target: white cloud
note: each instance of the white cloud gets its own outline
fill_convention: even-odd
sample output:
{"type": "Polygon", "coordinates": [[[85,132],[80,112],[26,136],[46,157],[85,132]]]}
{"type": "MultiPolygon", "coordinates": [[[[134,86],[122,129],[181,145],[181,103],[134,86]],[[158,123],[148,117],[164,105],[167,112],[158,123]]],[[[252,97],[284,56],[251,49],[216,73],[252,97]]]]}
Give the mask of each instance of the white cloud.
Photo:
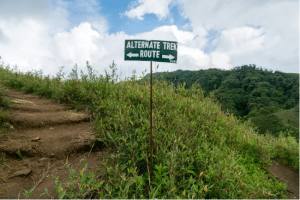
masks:
{"type": "Polygon", "coordinates": [[[208,55],[204,54],[204,52],[198,48],[193,48],[185,46],[180,46],[180,49],[178,49],[178,55],[179,57],[183,56],[187,56],[189,59],[193,59],[193,62],[197,63],[203,66],[208,65],[209,63],[209,59],[208,55]]]}
{"type": "Polygon", "coordinates": [[[218,43],[218,45],[217,50],[227,54],[229,55],[244,54],[251,53],[251,52],[259,50],[263,48],[263,45],[265,36],[262,28],[258,29],[257,29],[250,27],[241,27],[237,28],[229,29],[222,31],[220,38],[216,39],[213,43],[218,43]]]}
{"type": "Polygon", "coordinates": [[[194,48],[182,45],[181,45],[179,49],[178,50],[178,61],[179,69],[188,70],[195,70],[211,68],[216,68],[227,69],[227,70],[233,67],[230,60],[230,57],[225,53],[215,51],[209,54],[204,53],[200,48],[194,48]]]}
{"type": "Polygon", "coordinates": [[[190,20],[190,24],[193,28],[193,33],[201,35],[205,34],[205,30],[215,29],[222,32],[221,38],[217,38],[215,42],[220,42],[216,49],[230,56],[231,62],[234,66],[244,64],[255,64],[269,69],[274,68],[288,72],[299,72],[299,1],[291,0],[282,1],[276,0],[258,1],[260,0],[246,1],[229,1],[213,0],[209,1],[199,0],[195,1],[181,0],[177,0],[183,10],[182,15],[190,20]],[[247,26],[262,27],[258,28],[245,27],[247,26]]]}
{"type": "Polygon", "coordinates": [[[84,64],[86,61],[91,59],[91,54],[98,52],[99,48],[94,44],[94,40],[100,38],[100,34],[96,31],[92,29],[90,24],[86,22],[81,24],[77,27],[75,27],[69,32],[65,32],[59,33],[54,37],[54,41],[56,46],[57,52],[56,58],[63,61],[73,62],[80,64],[84,64]]]}
{"type": "Polygon", "coordinates": [[[177,28],[177,26],[173,25],[171,26],[163,26],[155,28],[153,31],[137,34],[135,35],[138,37],[144,37],[144,39],[148,39],[149,40],[151,39],[156,40],[154,39],[161,40],[170,40],[177,41],[184,44],[190,41],[195,37],[193,33],[186,31],[182,31],[177,28]]]}
{"type": "Polygon", "coordinates": [[[78,26],[80,23],[89,22],[93,27],[96,30],[100,33],[103,34],[109,29],[109,24],[108,24],[106,19],[100,14],[102,8],[100,4],[95,0],[76,0],[72,1],[69,1],[63,2],[67,5],[65,6],[69,11],[70,12],[75,13],[77,14],[69,15],[69,21],[73,21],[76,22],[70,25],[73,27],[69,27],[70,29],[74,27],[74,26],[78,26]]]}
{"type": "Polygon", "coordinates": [[[168,16],[169,14],[169,4],[173,1],[171,0],[137,0],[132,4],[132,8],[130,10],[125,12],[124,14],[130,18],[136,18],[140,20],[144,20],[143,16],[146,14],[152,13],[156,15],[160,19],[162,19],[168,16]]]}
{"type": "Polygon", "coordinates": [[[177,4],[180,8],[182,17],[186,18],[191,21],[185,27],[191,27],[195,37],[193,41],[190,45],[203,49],[207,42],[206,36],[209,30],[213,29],[222,32],[221,37],[216,39],[214,44],[217,44],[216,51],[229,55],[232,64],[237,65],[253,63],[268,68],[276,68],[282,71],[298,72],[299,62],[299,1],[293,0],[288,0],[284,1],[278,0],[231,1],[213,0],[208,1],[204,0],[191,1],[189,0],[159,1],[162,10],[157,10],[153,0],[145,0],[136,2],[132,9],[126,12],[126,15],[131,18],[137,18],[142,20],[144,15],[148,13],[155,13],[159,19],[169,14],[168,6],[171,4],[177,4]]]}
{"type": "Polygon", "coordinates": [[[95,39],[99,39],[103,38],[107,31],[107,23],[103,17],[92,10],[99,9],[93,0],[88,1],[76,0],[76,4],[69,2],[58,0],[54,4],[36,3],[36,1],[25,0],[16,5],[13,1],[1,2],[0,13],[0,55],[4,61],[12,66],[16,64],[23,71],[29,71],[33,69],[42,69],[45,74],[55,75],[60,66],[65,66],[68,72],[76,63],[85,69],[85,61],[93,59],[94,54],[101,55],[103,48],[95,46],[95,39]],[[70,21],[70,15],[69,10],[71,6],[73,10],[89,11],[89,14],[84,17],[90,21],[90,23],[80,23],[76,26],[72,27],[70,21]],[[11,12],[18,9],[21,11],[12,15],[11,12]]]}
{"type": "Polygon", "coordinates": [[[222,53],[215,51],[210,54],[211,60],[211,67],[215,68],[219,68],[228,70],[233,67],[231,63],[230,58],[227,54],[223,53],[222,53]]]}
{"type": "Polygon", "coordinates": [[[47,35],[47,31],[48,31],[50,27],[41,22],[29,18],[21,21],[17,24],[11,24],[10,21],[0,21],[0,28],[8,41],[0,46],[1,56],[7,60],[11,63],[16,63],[27,66],[32,68],[37,69],[37,65],[41,65],[41,59],[44,57],[51,56],[50,45],[51,47],[51,38],[47,35]]]}
{"type": "Polygon", "coordinates": [[[12,18],[12,11],[13,13],[13,18],[16,19],[21,19],[30,17],[33,18],[39,18],[44,20],[48,18],[48,16],[51,12],[51,3],[48,1],[44,1],[24,0],[16,2],[12,1],[4,1],[2,0],[0,3],[0,18],[3,19],[7,20],[12,18]]]}

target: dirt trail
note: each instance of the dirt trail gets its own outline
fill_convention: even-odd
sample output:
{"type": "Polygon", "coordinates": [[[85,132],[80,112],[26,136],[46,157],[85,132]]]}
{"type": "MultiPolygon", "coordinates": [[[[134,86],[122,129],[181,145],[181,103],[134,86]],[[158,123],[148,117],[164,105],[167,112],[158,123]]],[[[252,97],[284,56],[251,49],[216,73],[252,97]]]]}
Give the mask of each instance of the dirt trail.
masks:
{"type": "Polygon", "coordinates": [[[7,140],[0,140],[0,159],[4,154],[7,162],[0,164],[0,199],[11,198],[25,198],[23,189],[29,190],[35,187],[29,198],[39,198],[40,194],[44,192],[44,188],[49,188],[49,194],[44,194],[41,198],[58,198],[55,188],[56,186],[51,174],[58,176],[60,181],[69,181],[69,172],[65,166],[65,162],[67,161],[79,170],[83,168],[85,162],[78,162],[82,159],[86,159],[89,167],[90,171],[97,172],[103,168],[100,163],[108,154],[102,147],[101,143],[93,143],[95,135],[90,128],[90,116],[85,113],[81,113],[71,110],[66,106],[58,104],[50,100],[43,99],[39,96],[27,94],[10,89],[6,89],[5,92],[8,98],[14,102],[11,109],[13,115],[10,122],[12,128],[11,132],[7,134],[7,140]],[[17,153],[19,150],[21,158],[17,153]]]}
{"type": "Polygon", "coordinates": [[[287,190],[289,199],[299,199],[299,172],[296,171],[290,168],[290,167],[280,163],[280,162],[272,160],[272,164],[274,164],[269,167],[270,172],[280,181],[285,182],[287,186],[287,190]]]}

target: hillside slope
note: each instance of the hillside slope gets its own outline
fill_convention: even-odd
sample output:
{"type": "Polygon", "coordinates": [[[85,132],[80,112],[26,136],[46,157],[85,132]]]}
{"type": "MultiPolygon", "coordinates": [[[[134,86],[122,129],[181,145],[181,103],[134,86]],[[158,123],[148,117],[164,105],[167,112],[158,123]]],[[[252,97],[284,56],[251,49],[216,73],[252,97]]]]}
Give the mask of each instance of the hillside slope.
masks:
{"type": "Polygon", "coordinates": [[[299,105],[295,107],[288,110],[283,110],[277,113],[275,113],[282,121],[285,126],[291,126],[297,128],[299,128],[299,105]]]}
{"type": "MultiPolygon", "coordinates": [[[[223,112],[219,103],[212,98],[203,96],[204,91],[194,86],[188,91],[182,86],[175,89],[165,81],[155,81],[153,88],[153,135],[154,139],[153,158],[153,179],[150,185],[149,172],[149,125],[149,104],[150,92],[149,79],[141,80],[138,85],[134,79],[114,84],[108,76],[104,77],[83,76],[80,80],[74,68],[72,78],[62,82],[58,77],[51,78],[29,73],[24,74],[20,73],[14,74],[8,69],[0,72],[0,79],[7,86],[17,88],[22,91],[31,92],[66,103],[71,104],[78,109],[85,110],[90,113],[95,124],[97,140],[102,141],[111,152],[109,161],[102,163],[105,167],[104,175],[96,182],[89,182],[81,188],[86,191],[75,198],[90,198],[87,193],[96,198],[218,198],[222,199],[233,198],[246,198],[250,199],[265,198],[286,198],[287,191],[286,185],[272,176],[268,167],[272,165],[272,160],[277,160],[299,171],[299,143],[292,137],[286,137],[281,133],[277,138],[268,134],[264,135],[258,134],[249,123],[243,123],[234,116],[223,112]]],[[[62,184],[64,198],[74,198],[74,188],[68,184],[62,184]]]]}
{"type": "Polygon", "coordinates": [[[250,120],[252,125],[256,127],[258,132],[264,135],[267,131],[271,133],[272,135],[277,136],[282,132],[288,132],[288,134],[294,137],[299,141],[299,107],[294,107],[294,108],[287,110],[282,110],[278,112],[270,114],[264,114],[249,118],[248,120],[250,120]]]}
{"type": "MultiPolygon", "coordinates": [[[[231,70],[211,69],[195,71],[179,70],[172,72],[153,73],[154,79],[165,80],[177,87],[177,85],[185,83],[185,89],[189,89],[192,84],[196,84],[205,91],[204,96],[212,95],[216,101],[220,102],[222,110],[233,114],[244,121],[252,118],[254,123],[261,121],[255,118],[264,118],[266,115],[293,108],[299,104],[299,74],[287,73],[283,73],[278,71],[264,70],[253,65],[245,65],[240,67],[236,67],[231,70]]],[[[267,122],[264,126],[264,131],[268,130],[273,136],[278,136],[280,131],[289,128],[292,133],[290,133],[298,138],[299,126],[291,126],[297,129],[290,128],[285,119],[289,119],[293,124],[299,123],[299,116],[296,120],[296,117],[292,112],[285,112],[284,116],[272,121],[276,121],[286,126],[279,130],[273,128],[274,124],[270,123],[270,127],[267,127],[267,122]]],[[[261,127],[262,125],[258,123],[255,126],[261,127]]],[[[149,78],[149,73],[144,78],[149,78]]]]}

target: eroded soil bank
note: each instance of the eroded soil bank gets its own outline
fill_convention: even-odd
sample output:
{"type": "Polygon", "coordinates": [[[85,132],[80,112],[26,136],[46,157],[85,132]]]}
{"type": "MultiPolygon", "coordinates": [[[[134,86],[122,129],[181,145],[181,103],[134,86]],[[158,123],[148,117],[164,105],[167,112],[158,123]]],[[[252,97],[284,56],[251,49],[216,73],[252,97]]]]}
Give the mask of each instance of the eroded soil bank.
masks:
{"type": "Polygon", "coordinates": [[[290,168],[290,167],[280,163],[281,162],[276,161],[272,161],[273,165],[269,167],[270,172],[280,181],[281,181],[285,182],[287,186],[287,190],[288,194],[287,194],[290,199],[299,199],[299,172],[296,171],[290,168]]]}
{"type": "Polygon", "coordinates": [[[95,135],[90,126],[90,116],[86,113],[77,112],[64,105],[58,104],[53,101],[44,99],[38,96],[29,94],[25,94],[12,89],[6,89],[5,92],[8,98],[14,102],[10,109],[13,115],[10,120],[11,130],[0,142],[0,155],[2,159],[5,155],[6,161],[0,163],[0,198],[4,199],[8,198],[12,199],[21,198],[26,198],[24,195],[24,189],[28,191],[35,187],[29,198],[59,198],[55,189],[56,185],[51,175],[58,177],[61,182],[69,181],[69,172],[65,165],[66,161],[74,167],[77,171],[83,169],[85,162],[80,162],[81,159],[85,159],[88,164],[90,171],[94,172],[100,176],[102,167],[101,163],[108,154],[103,147],[101,143],[94,144],[95,135]],[[45,194],[41,197],[39,197],[44,191],[45,187],[49,190],[49,194],[45,194]]]}

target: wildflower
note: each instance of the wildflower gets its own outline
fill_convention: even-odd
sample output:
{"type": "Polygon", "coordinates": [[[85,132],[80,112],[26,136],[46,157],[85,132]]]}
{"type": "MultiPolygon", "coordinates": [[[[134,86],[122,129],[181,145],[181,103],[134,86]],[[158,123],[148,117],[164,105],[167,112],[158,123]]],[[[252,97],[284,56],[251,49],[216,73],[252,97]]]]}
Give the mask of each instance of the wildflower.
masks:
{"type": "Polygon", "coordinates": [[[203,176],[204,173],[202,171],[199,175],[199,177],[203,176]]]}
{"type": "Polygon", "coordinates": [[[208,191],[207,185],[205,185],[203,189],[205,193],[208,191]]]}

